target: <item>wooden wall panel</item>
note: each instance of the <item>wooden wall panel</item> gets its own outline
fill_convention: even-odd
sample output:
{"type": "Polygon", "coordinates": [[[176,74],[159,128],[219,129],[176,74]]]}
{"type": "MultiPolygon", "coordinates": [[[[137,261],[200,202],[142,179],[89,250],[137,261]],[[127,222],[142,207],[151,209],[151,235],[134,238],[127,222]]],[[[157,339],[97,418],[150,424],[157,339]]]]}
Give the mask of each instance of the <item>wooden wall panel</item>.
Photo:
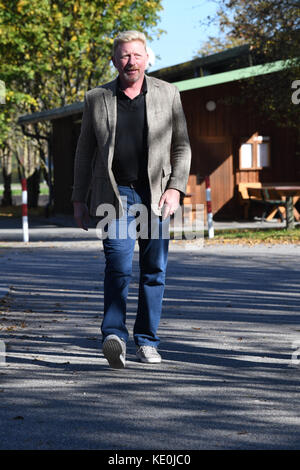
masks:
{"type": "Polygon", "coordinates": [[[227,207],[233,218],[240,210],[237,194],[237,185],[241,182],[300,182],[300,157],[296,158],[296,142],[295,131],[278,127],[274,123],[262,118],[252,104],[244,102],[238,82],[226,84],[182,92],[181,97],[187,121],[192,150],[192,162],[189,183],[192,195],[191,202],[196,203],[205,203],[205,197],[204,176],[211,176],[213,214],[229,212],[223,209],[227,207]],[[271,147],[271,167],[257,170],[239,170],[239,146],[241,137],[249,138],[255,133],[270,137],[271,147]],[[205,104],[209,101],[213,101],[217,104],[215,111],[208,111],[205,104]]]}

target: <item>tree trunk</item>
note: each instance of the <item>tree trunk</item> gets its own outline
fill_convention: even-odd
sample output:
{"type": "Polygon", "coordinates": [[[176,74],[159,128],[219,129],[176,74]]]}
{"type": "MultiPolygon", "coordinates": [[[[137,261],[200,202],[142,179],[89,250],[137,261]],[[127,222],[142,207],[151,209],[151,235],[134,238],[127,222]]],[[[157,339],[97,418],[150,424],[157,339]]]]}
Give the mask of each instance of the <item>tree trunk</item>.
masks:
{"type": "Polygon", "coordinates": [[[1,203],[2,206],[12,206],[13,204],[12,200],[11,181],[11,172],[8,172],[6,168],[4,167],[3,166],[2,173],[3,177],[4,187],[3,197],[1,203]]]}
{"type": "Polygon", "coordinates": [[[28,208],[34,208],[38,207],[38,203],[40,188],[40,172],[41,174],[40,168],[36,168],[34,172],[27,178],[28,203],[28,208]]]}

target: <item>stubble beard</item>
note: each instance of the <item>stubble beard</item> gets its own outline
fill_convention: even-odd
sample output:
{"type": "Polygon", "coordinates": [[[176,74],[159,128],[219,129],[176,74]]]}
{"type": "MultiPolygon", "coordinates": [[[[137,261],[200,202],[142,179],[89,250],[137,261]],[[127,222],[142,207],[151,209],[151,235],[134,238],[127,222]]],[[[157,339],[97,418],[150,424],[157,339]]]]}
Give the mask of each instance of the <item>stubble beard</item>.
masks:
{"type": "Polygon", "coordinates": [[[128,83],[134,83],[138,81],[141,75],[140,71],[138,69],[137,73],[132,76],[126,72],[129,72],[125,70],[124,73],[124,77],[128,83]]]}

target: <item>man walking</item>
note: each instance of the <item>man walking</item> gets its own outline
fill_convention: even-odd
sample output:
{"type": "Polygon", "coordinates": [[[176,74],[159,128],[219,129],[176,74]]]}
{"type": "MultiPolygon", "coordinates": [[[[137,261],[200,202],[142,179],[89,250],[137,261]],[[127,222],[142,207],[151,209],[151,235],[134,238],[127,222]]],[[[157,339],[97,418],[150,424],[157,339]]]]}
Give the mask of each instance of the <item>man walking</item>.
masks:
{"type": "Polygon", "coordinates": [[[139,296],[133,335],[137,350],[137,358],[144,363],[161,363],[161,357],[157,350],[159,339],[157,332],[161,315],[168,251],[168,240],[164,226],[179,206],[180,195],[185,193],[189,173],[191,154],[185,119],[178,90],[174,85],[145,75],[148,59],[145,34],[135,31],[127,31],[120,34],[114,41],[112,61],[119,74],[114,81],[86,92],[81,131],[76,150],[73,194],[74,216],[79,227],[87,230],[88,216],[87,199],[90,195],[90,213],[94,216],[104,216],[103,208],[112,207],[114,215],[110,220],[103,242],[106,263],[104,285],[104,315],[101,327],[103,340],[103,353],[112,368],[124,368],[126,359],[126,344],[129,336],[126,324],[126,301],[132,270],[132,262],[136,238],[138,238],[140,271],[139,296]],[[132,224],[137,222],[136,206],[147,208],[146,231],[143,236],[132,236],[132,224]]]}

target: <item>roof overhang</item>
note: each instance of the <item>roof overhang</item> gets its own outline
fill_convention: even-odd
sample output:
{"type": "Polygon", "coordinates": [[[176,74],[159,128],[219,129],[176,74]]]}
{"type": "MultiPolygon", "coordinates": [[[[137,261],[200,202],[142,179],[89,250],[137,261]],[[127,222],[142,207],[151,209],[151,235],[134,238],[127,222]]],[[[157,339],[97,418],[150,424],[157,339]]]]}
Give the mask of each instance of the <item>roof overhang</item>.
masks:
{"type": "Polygon", "coordinates": [[[77,102],[72,104],[50,110],[43,111],[25,115],[20,117],[17,122],[20,125],[32,124],[43,121],[52,120],[69,116],[75,114],[83,112],[84,102],[77,102]]]}
{"type": "Polygon", "coordinates": [[[180,92],[199,88],[208,87],[225,83],[240,80],[272,73],[281,71],[290,67],[295,64],[295,60],[282,60],[262,65],[258,65],[239,69],[231,71],[185,80],[172,83],[177,86],[180,92]]]}

